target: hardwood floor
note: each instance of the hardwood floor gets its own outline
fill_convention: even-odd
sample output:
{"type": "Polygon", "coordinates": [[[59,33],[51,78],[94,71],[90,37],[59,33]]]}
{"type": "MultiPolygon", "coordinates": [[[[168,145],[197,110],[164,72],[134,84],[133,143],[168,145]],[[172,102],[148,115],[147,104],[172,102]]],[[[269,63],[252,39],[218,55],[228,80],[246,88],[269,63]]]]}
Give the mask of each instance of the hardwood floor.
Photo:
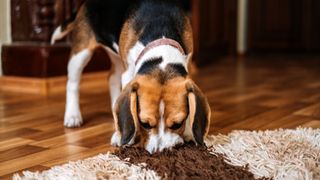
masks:
{"type": "MultiPolygon", "coordinates": [[[[248,58],[241,60],[225,59],[200,69],[195,79],[208,97],[212,108],[211,134],[226,133],[236,129],[257,130],[281,128],[294,128],[298,126],[320,128],[320,59],[286,58],[270,58],[248,58]]],[[[108,143],[113,129],[112,115],[110,111],[109,100],[107,85],[103,84],[100,89],[83,89],[81,95],[81,105],[85,123],[81,128],[69,129],[63,127],[63,118],[65,99],[64,93],[48,97],[4,92],[0,92],[0,179],[10,179],[12,173],[26,169],[31,170],[42,170],[71,160],[75,160],[106,152],[113,149],[108,143]]]]}

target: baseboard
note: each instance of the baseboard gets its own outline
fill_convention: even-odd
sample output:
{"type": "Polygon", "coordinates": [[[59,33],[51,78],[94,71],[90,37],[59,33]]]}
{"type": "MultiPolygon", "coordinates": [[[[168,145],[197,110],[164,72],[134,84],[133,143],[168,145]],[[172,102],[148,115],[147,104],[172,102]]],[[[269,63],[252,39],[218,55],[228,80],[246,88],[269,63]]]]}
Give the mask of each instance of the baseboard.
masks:
{"type": "MultiPolygon", "coordinates": [[[[24,77],[8,76],[0,77],[0,91],[4,91],[35,94],[46,96],[59,93],[64,93],[66,89],[67,76],[64,76],[48,78],[30,78],[24,77]]],[[[101,72],[83,73],[81,83],[81,88],[91,88],[96,87],[107,86],[107,81],[108,71],[103,71],[101,72]]]]}

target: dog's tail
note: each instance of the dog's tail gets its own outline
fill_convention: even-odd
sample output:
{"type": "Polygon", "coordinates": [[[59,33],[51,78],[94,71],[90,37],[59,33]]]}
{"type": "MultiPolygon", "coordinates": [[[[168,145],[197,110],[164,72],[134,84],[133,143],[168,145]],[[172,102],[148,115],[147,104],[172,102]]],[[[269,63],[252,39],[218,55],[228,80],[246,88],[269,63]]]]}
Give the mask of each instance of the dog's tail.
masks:
{"type": "Polygon", "coordinates": [[[60,40],[67,36],[74,28],[74,24],[75,24],[74,22],[76,18],[77,13],[75,11],[70,18],[66,20],[63,24],[57,27],[54,31],[51,38],[51,44],[53,44],[58,40],[60,40]]]}

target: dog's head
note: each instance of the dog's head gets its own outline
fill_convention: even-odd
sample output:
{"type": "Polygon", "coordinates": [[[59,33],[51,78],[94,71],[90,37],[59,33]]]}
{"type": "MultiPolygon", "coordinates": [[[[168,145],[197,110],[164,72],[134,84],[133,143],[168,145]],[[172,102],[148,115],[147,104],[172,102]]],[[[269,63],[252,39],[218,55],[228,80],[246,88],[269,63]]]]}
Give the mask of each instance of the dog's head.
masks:
{"type": "Polygon", "coordinates": [[[207,100],[199,88],[190,78],[184,66],[177,64],[169,64],[163,69],[157,68],[156,58],[140,68],[139,72],[135,78],[125,87],[117,101],[114,109],[114,113],[117,131],[120,133],[120,145],[136,144],[144,147],[150,152],[160,151],[165,148],[169,148],[185,141],[193,141],[197,144],[203,145],[204,141],[204,137],[208,131],[210,123],[210,108],[207,100]]]}

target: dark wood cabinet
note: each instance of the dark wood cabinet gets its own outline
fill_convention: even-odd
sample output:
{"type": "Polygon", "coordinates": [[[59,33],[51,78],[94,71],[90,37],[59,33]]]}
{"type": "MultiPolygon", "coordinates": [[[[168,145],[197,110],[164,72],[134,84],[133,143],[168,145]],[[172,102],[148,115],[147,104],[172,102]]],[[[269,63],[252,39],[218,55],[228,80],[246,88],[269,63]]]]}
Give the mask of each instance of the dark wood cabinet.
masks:
{"type": "Polygon", "coordinates": [[[194,58],[196,59],[198,63],[203,64],[207,63],[222,55],[235,54],[236,52],[236,29],[237,23],[236,19],[237,9],[237,0],[193,0],[192,3],[192,17],[194,33],[195,54],[194,58]]]}
{"type": "MultiPolygon", "coordinates": [[[[67,74],[67,67],[70,51],[70,46],[68,42],[68,38],[55,45],[50,45],[50,39],[53,32],[56,27],[61,24],[67,19],[71,17],[74,12],[79,8],[84,0],[11,0],[11,19],[12,39],[13,43],[2,47],[2,58],[3,74],[6,76],[29,77],[38,78],[47,78],[65,75],[67,74]]],[[[95,52],[92,60],[85,69],[84,72],[93,72],[107,70],[110,66],[107,54],[101,49],[95,52]]]]}
{"type": "Polygon", "coordinates": [[[84,0],[11,0],[11,20],[12,38],[13,42],[33,42],[38,43],[40,42],[45,43],[49,43],[51,35],[55,27],[59,25],[67,19],[71,17],[73,12],[77,11],[80,6],[84,0]]]}
{"type": "Polygon", "coordinates": [[[319,44],[320,37],[319,33],[320,27],[320,1],[316,0],[249,0],[248,48],[249,52],[315,52],[320,50],[320,42],[319,44]]]}
{"type": "Polygon", "coordinates": [[[320,50],[320,1],[318,0],[308,0],[306,6],[305,11],[307,12],[306,23],[306,30],[305,35],[306,33],[306,38],[305,42],[307,50],[319,52],[320,50]]]}

